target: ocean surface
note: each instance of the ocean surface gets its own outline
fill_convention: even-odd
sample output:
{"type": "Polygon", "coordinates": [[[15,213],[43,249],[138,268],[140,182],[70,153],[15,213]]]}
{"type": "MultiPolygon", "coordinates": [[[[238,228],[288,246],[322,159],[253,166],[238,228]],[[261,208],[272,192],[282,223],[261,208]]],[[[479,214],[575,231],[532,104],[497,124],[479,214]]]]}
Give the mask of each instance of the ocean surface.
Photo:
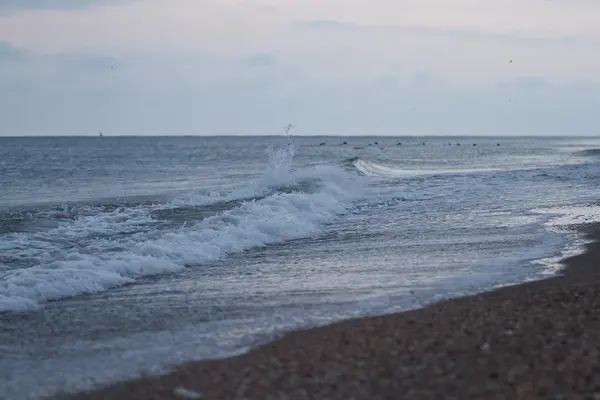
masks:
{"type": "Polygon", "coordinates": [[[438,300],[548,276],[558,271],[560,258],[581,248],[582,240],[568,225],[598,220],[597,201],[600,197],[600,138],[438,137],[104,137],[0,138],[0,398],[25,400],[159,372],[178,362],[237,354],[293,328],[323,324],[345,318],[407,310],[438,300]]]}

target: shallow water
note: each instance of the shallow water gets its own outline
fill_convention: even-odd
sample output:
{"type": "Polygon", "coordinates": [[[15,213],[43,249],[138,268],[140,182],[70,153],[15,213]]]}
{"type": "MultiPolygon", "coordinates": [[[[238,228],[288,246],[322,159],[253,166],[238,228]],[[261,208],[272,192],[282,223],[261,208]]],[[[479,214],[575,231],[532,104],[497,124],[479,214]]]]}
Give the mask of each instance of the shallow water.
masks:
{"type": "Polygon", "coordinates": [[[172,363],[232,354],[294,327],[327,323],[342,318],[410,309],[438,299],[542,277],[556,269],[555,258],[573,243],[557,226],[564,220],[595,218],[595,212],[582,213],[580,206],[594,202],[599,194],[600,140],[571,138],[293,138],[291,148],[285,137],[145,137],[105,137],[101,138],[0,138],[0,349],[0,398],[25,399],[160,371],[172,363]]]}

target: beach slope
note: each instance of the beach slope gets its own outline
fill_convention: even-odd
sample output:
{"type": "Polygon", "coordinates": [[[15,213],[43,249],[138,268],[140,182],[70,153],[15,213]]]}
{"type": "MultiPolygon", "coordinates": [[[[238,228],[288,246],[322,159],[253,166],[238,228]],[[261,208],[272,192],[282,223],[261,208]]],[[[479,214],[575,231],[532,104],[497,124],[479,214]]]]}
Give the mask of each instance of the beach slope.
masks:
{"type": "Polygon", "coordinates": [[[565,260],[566,268],[559,277],[502,288],[491,292],[437,303],[422,309],[398,314],[344,321],[324,327],[296,331],[243,355],[225,359],[184,364],[167,375],[130,381],[71,397],[77,399],[180,399],[191,398],[214,399],[415,399],[442,398],[446,399],[485,398],[600,398],[600,243],[600,227],[588,226],[585,230],[594,240],[583,254],[565,260]]]}

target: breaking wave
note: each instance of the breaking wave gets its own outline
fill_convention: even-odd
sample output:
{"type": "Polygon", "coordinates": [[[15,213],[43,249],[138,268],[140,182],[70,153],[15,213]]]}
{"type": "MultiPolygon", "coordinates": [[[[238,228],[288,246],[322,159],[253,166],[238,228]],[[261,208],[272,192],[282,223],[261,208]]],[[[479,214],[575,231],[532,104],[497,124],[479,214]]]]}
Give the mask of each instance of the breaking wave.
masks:
{"type": "Polygon", "coordinates": [[[588,149],[576,152],[575,155],[581,156],[592,157],[596,157],[600,156],[600,149],[596,148],[592,149],[588,149]]]}
{"type": "Polygon", "coordinates": [[[486,168],[464,169],[422,169],[416,170],[399,168],[395,166],[390,166],[369,161],[357,157],[346,160],[346,164],[350,164],[360,173],[367,176],[399,178],[448,174],[463,174],[479,172],[487,172],[500,171],[503,169],[497,168],[486,168]]]}
{"type": "Polygon", "coordinates": [[[96,205],[84,205],[74,209],[53,211],[64,217],[55,219],[45,230],[19,230],[0,235],[0,311],[25,311],[35,309],[47,301],[83,294],[100,292],[116,286],[132,283],[141,277],[176,272],[188,267],[195,268],[228,255],[255,247],[279,243],[320,234],[326,225],[347,211],[362,194],[361,177],[334,166],[319,166],[294,170],[292,165],[293,147],[281,150],[269,150],[266,170],[256,181],[241,189],[216,193],[201,193],[191,192],[161,204],[134,204],[111,207],[96,205]]]}

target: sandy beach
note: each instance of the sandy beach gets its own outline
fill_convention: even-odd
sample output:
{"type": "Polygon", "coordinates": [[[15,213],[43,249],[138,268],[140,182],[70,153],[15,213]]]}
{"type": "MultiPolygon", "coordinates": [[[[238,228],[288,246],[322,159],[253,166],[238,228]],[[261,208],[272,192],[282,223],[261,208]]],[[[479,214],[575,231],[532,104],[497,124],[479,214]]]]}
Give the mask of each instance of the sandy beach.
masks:
{"type": "Polygon", "coordinates": [[[77,394],[73,399],[180,399],[191,398],[214,399],[314,399],[485,398],[522,399],[529,398],[597,398],[600,394],[600,294],[600,271],[597,266],[600,255],[600,226],[588,226],[583,229],[594,239],[585,253],[565,260],[566,267],[561,275],[548,279],[499,289],[492,292],[436,303],[425,308],[398,314],[344,321],[329,326],[292,332],[280,339],[240,356],[220,360],[196,362],[180,366],[170,374],[126,382],[92,392],[77,394]]]}

